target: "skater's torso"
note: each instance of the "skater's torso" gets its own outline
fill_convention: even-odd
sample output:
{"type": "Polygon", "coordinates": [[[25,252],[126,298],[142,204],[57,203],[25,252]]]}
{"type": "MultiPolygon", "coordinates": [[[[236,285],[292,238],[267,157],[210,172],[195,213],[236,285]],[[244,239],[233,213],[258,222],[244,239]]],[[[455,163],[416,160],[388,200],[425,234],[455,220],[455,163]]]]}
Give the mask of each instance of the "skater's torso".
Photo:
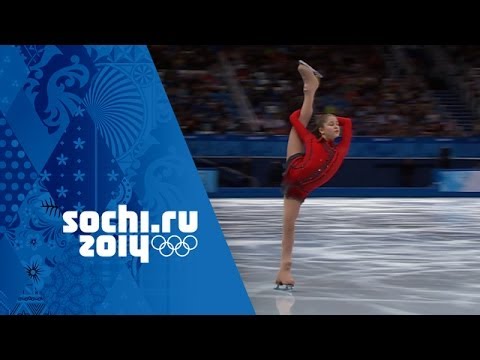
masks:
{"type": "Polygon", "coordinates": [[[305,197],[311,192],[317,188],[323,185],[333,177],[340,167],[348,151],[351,140],[351,123],[350,119],[344,118],[339,118],[339,123],[343,130],[341,142],[336,146],[333,142],[317,138],[300,123],[299,119],[300,111],[296,111],[290,118],[291,122],[304,145],[306,151],[302,154],[295,154],[287,161],[287,168],[284,174],[283,183],[284,187],[292,187],[300,188],[305,197]]]}

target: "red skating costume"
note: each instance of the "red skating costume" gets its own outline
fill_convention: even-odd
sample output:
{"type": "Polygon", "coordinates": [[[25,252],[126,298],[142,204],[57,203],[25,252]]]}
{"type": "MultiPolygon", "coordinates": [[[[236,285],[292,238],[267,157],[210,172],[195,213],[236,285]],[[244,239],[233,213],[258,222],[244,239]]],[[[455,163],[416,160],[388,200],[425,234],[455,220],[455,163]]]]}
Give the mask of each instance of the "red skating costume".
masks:
{"type": "Polygon", "coordinates": [[[300,109],[290,115],[290,121],[305,146],[305,152],[292,155],[287,161],[285,172],[283,174],[282,186],[284,194],[287,198],[292,198],[303,202],[312,191],[321,186],[331,179],[340,167],[349,149],[352,136],[352,124],[350,118],[337,117],[340,127],[342,127],[342,139],[340,143],[336,145],[333,142],[327,141],[323,138],[319,139],[308,130],[299,120],[300,114],[300,109]]]}

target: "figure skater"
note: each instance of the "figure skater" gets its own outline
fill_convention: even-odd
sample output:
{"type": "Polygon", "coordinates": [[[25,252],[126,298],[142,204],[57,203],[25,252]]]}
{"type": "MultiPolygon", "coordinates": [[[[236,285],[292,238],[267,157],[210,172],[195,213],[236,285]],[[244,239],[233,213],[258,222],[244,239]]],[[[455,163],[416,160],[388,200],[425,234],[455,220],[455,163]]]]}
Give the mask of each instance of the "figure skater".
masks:
{"type": "Polygon", "coordinates": [[[284,197],[283,234],[280,268],[275,281],[277,289],[291,290],[295,283],[292,274],[292,254],[294,242],[295,225],[301,205],[312,191],[323,185],[333,177],[340,167],[349,149],[352,136],[352,130],[351,119],[328,114],[319,115],[315,119],[315,127],[312,133],[306,128],[313,115],[313,107],[315,95],[320,85],[320,80],[323,76],[304,61],[299,60],[298,70],[303,80],[303,92],[304,96],[301,108],[290,115],[290,120],[292,128],[288,139],[285,170],[282,179],[282,186],[284,197]],[[338,144],[334,144],[334,140],[340,136],[340,126],[342,130],[342,139],[338,144]]]}

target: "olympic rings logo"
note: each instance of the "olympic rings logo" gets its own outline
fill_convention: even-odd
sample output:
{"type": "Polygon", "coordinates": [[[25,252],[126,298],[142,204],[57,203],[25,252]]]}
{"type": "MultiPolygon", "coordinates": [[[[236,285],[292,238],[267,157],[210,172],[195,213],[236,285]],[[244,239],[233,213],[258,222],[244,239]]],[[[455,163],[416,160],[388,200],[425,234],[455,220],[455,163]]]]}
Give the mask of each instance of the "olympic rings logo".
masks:
{"type": "Polygon", "coordinates": [[[167,240],[163,235],[155,235],[151,240],[151,246],[160,253],[163,257],[169,257],[175,254],[180,257],[185,257],[193,250],[198,247],[198,241],[196,237],[192,235],[188,235],[183,239],[177,235],[170,235],[167,240]],[[161,238],[162,242],[159,246],[155,240],[161,238]],[[182,248],[186,250],[178,251],[182,248]]]}

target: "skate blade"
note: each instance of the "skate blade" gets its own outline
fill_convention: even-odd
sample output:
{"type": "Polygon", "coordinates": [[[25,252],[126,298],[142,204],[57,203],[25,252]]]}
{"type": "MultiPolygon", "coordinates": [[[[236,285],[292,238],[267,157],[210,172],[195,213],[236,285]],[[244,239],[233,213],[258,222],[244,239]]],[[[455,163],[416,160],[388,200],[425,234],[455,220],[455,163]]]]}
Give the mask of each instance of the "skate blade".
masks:
{"type": "Polygon", "coordinates": [[[314,74],[316,76],[321,79],[322,77],[323,79],[323,75],[320,72],[316,70],[304,61],[303,60],[299,60],[299,63],[309,68],[314,74]]]}
{"type": "Polygon", "coordinates": [[[294,286],[295,285],[289,284],[276,284],[276,287],[275,285],[274,290],[285,291],[292,291],[294,286]]]}

